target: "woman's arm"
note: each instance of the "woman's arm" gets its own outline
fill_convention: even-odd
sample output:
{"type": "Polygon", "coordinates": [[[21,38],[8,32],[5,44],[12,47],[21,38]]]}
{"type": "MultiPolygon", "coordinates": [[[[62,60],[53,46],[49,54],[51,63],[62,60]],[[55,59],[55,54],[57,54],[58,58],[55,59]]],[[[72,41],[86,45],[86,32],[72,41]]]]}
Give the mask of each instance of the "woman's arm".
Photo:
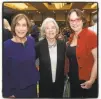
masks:
{"type": "Polygon", "coordinates": [[[3,53],[3,69],[2,67],[3,71],[2,69],[3,73],[2,76],[3,83],[2,81],[3,87],[2,89],[3,93],[3,97],[8,97],[12,95],[10,88],[10,66],[11,68],[10,63],[10,59],[8,57],[8,48],[4,46],[3,53]]]}
{"type": "Polygon", "coordinates": [[[91,50],[92,56],[93,54],[94,62],[91,72],[91,75],[89,80],[81,84],[81,87],[85,89],[87,89],[91,88],[92,85],[95,81],[97,77],[97,48],[95,48],[91,50]]]}
{"type": "Polygon", "coordinates": [[[95,48],[91,50],[91,52],[94,58],[94,63],[92,68],[90,80],[92,83],[92,85],[97,77],[97,48],[95,48]]]}

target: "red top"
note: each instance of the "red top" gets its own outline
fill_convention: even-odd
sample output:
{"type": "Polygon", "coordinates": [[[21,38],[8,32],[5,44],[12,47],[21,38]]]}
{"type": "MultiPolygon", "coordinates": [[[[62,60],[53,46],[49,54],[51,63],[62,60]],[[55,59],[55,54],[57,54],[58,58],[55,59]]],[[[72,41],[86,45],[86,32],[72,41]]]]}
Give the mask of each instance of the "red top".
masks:
{"type": "MultiPolygon", "coordinates": [[[[79,76],[79,80],[89,80],[91,73],[92,68],[94,61],[93,54],[92,56],[91,50],[97,47],[97,38],[96,34],[92,31],[86,28],[84,29],[79,33],[77,41],[76,53],[77,63],[78,61],[79,76]]],[[[69,41],[69,43],[72,41],[74,34],[75,33],[71,34],[69,41]]]]}

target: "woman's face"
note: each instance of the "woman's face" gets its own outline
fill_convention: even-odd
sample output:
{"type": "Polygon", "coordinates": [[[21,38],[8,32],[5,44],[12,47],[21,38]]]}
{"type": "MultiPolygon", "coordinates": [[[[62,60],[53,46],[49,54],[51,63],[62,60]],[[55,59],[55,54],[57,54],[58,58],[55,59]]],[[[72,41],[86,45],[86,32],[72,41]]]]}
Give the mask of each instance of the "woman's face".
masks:
{"type": "Polygon", "coordinates": [[[70,27],[76,32],[80,32],[82,29],[83,25],[83,21],[77,16],[76,12],[72,12],[69,17],[69,19],[70,27]]]}
{"type": "Polygon", "coordinates": [[[17,22],[15,28],[15,32],[17,37],[22,38],[24,38],[26,35],[28,31],[27,23],[25,19],[23,18],[17,22]]]}
{"type": "Polygon", "coordinates": [[[45,32],[46,38],[50,39],[54,39],[55,38],[57,33],[55,24],[52,22],[48,22],[45,27],[45,32]]]}

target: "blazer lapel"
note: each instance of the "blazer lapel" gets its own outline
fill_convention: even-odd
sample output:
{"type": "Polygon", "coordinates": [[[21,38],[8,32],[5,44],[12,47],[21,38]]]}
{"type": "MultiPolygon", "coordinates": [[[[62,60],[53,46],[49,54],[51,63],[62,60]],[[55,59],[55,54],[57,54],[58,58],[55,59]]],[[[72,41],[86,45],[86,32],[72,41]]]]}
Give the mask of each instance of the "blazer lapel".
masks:
{"type": "Polygon", "coordinates": [[[50,72],[50,76],[52,81],[52,76],[51,65],[50,56],[49,52],[47,39],[45,37],[43,46],[42,50],[43,48],[43,53],[45,57],[47,57],[48,66],[47,64],[48,67],[47,68],[50,72]]]}
{"type": "Polygon", "coordinates": [[[61,47],[58,40],[57,41],[57,64],[56,75],[56,79],[57,79],[59,72],[59,65],[60,67],[59,63],[59,59],[61,51],[60,52],[61,48],[61,47]]]}

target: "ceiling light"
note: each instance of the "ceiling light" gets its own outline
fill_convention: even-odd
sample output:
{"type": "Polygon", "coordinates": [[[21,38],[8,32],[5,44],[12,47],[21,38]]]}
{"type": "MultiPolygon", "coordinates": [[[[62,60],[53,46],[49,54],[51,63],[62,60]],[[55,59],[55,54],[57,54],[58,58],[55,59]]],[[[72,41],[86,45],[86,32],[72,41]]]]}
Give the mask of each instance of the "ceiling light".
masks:
{"type": "Polygon", "coordinates": [[[91,6],[91,8],[95,8],[97,5],[97,3],[93,3],[91,6]]]}
{"type": "Polygon", "coordinates": [[[24,3],[4,3],[4,7],[5,6],[15,9],[24,10],[22,9],[27,9],[29,7],[24,3]]]}
{"type": "Polygon", "coordinates": [[[56,9],[60,9],[66,4],[64,3],[51,3],[55,5],[56,9]]]}

